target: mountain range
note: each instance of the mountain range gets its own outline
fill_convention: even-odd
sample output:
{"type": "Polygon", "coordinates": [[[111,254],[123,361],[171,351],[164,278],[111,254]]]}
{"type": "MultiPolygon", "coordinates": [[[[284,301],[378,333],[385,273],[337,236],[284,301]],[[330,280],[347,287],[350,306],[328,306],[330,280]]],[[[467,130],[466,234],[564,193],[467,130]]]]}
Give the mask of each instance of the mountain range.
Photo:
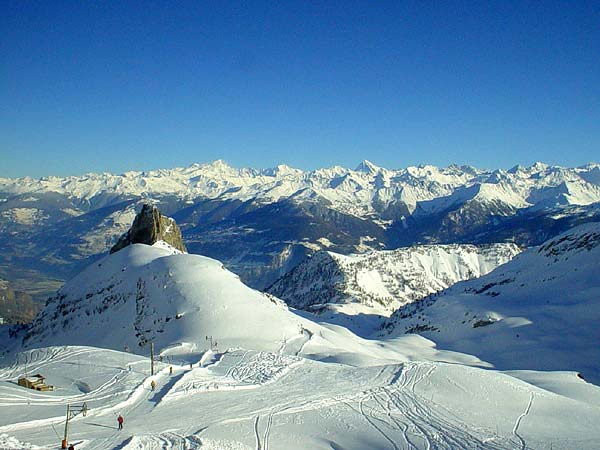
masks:
{"type": "Polygon", "coordinates": [[[362,254],[343,255],[325,251],[318,252],[283,276],[265,291],[285,301],[290,307],[305,310],[342,325],[361,335],[370,334],[372,326],[378,326],[380,317],[385,317],[404,305],[414,302],[463,280],[479,277],[507,262],[520,252],[518,245],[508,243],[482,245],[456,244],[418,245],[394,250],[372,251],[362,254]]]}
{"type": "Polygon", "coordinates": [[[71,442],[91,450],[148,448],[268,449],[270,444],[292,449],[477,448],[597,448],[600,395],[599,383],[598,322],[600,222],[584,223],[524,251],[515,244],[431,244],[343,255],[321,250],[285,275],[268,289],[307,311],[294,309],[270,293],[253,290],[217,260],[176,249],[162,238],[181,245],[177,224],[147,203],[110,254],[105,252],[51,296],[32,324],[0,328],[0,447],[29,450],[51,447],[59,437],[55,425],[64,419],[64,407],[85,404],[87,415],[74,417],[70,424],[71,442]],[[17,386],[16,377],[42,373],[56,389],[41,393],[17,386]],[[333,317],[349,311],[338,307],[358,308],[357,323],[375,319],[358,334],[333,317]],[[126,417],[126,430],[117,432],[111,425],[118,414],[126,417]]]}
{"type": "Polygon", "coordinates": [[[56,283],[69,278],[104,254],[128,228],[142,202],[153,202],[180,224],[184,242],[189,251],[218,259],[250,286],[265,289],[317,251],[324,250],[346,255],[374,250],[391,250],[416,244],[487,243],[512,242],[522,246],[536,245],[578,224],[600,219],[600,164],[590,164],[576,168],[564,168],[537,163],[529,167],[516,166],[508,170],[487,170],[455,165],[445,168],[426,166],[387,170],[365,160],[353,170],[336,166],[307,172],[281,165],[271,169],[235,169],[220,160],[207,164],[193,164],[189,167],[120,174],[86,174],[81,176],[7,179],[0,179],[0,276],[12,282],[27,274],[29,293],[39,300],[55,289],[56,283]]]}

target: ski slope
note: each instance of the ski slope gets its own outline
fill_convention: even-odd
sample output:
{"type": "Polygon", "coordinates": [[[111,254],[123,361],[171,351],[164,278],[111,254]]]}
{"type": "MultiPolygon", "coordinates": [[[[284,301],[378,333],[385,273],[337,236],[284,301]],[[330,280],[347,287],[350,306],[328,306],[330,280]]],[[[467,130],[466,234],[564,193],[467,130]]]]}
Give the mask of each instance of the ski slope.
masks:
{"type": "MultiPolygon", "coordinates": [[[[77,415],[69,425],[70,442],[85,450],[182,449],[247,449],[251,450],[302,449],[354,450],[375,449],[600,449],[600,388],[578,377],[572,365],[559,372],[521,370],[535,367],[535,354],[530,355],[531,365],[503,367],[512,371],[499,372],[487,361],[468,354],[438,349],[433,341],[412,333],[367,340],[340,326],[317,321],[308,313],[292,310],[275,297],[250,289],[216,260],[196,255],[182,254],[163,244],[154,247],[136,243],[98,261],[65,285],[47,304],[31,327],[10,340],[4,333],[0,371],[0,449],[54,449],[61,442],[67,405],[88,405],[88,415],[77,415]],[[17,386],[19,376],[42,373],[55,391],[39,392],[17,386]],[[154,376],[150,374],[150,341],[159,359],[154,376]],[[118,431],[116,419],[120,413],[125,419],[125,430],[118,431]]],[[[595,262],[584,257],[597,253],[595,229],[587,227],[540,250],[546,264],[558,263],[552,273],[572,281],[579,279],[560,264],[574,263],[592,281],[595,262]]],[[[545,277],[528,252],[518,261],[519,273],[545,277]]]]}
{"type": "Polygon", "coordinates": [[[458,448],[521,449],[594,449],[600,445],[600,389],[579,379],[572,373],[550,374],[543,373],[509,374],[455,364],[420,361],[369,367],[359,367],[319,362],[281,354],[240,349],[223,352],[196,353],[191,368],[188,360],[177,359],[159,364],[155,392],[150,389],[150,362],[145,358],[127,353],[88,347],[51,347],[20,354],[18,364],[5,364],[0,374],[0,448],[23,449],[55,449],[62,438],[66,405],[86,402],[90,408],[86,416],[76,416],[70,423],[69,440],[79,449],[96,450],[119,449],[326,449],[454,449],[458,448]],[[25,358],[34,370],[44,373],[57,391],[40,393],[16,386],[13,381],[25,370],[25,358]],[[124,431],[117,430],[116,418],[119,413],[125,417],[124,431]],[[89,386],[89,391],[81,392],[82,384],[89,386]]]}

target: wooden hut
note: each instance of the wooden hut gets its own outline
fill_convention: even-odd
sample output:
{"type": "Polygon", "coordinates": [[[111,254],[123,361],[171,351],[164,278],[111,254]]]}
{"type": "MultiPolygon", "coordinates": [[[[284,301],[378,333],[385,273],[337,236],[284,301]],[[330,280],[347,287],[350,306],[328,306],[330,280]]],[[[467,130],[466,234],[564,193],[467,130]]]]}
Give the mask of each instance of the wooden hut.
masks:
{"type": "Polygon", "coordinates": [[[40,374],[20,377],[18,380],[18,385],[28,388],[40,391],[49,391],[54,389],[54,387],[45,383],[45,377],[40,374]]]}

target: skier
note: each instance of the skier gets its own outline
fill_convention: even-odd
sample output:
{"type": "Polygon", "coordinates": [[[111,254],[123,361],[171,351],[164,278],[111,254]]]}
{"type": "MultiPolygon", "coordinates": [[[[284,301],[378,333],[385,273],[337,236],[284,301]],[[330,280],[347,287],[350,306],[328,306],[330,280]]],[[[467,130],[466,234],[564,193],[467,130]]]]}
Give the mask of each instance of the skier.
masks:
{"type": "Polygon", "coordinates": [[[118,423],[118,429],[121,430],[123,429],[123,424],[124,420],[122,416],[120,414],[117,419],[118,423]]]}
{"type": "Polygon", "coordinates": [[[156,387],[156,383],[155,380],[152,380],[151,383],[151,390],[154,391],[156,387]]]}
{"type": "Polygon", "coordinates": [[[70,444],[68,448],[68,450],[75,450],[74,444],[70,444]]]}
{"type": "Polygon", "coordinates": [[[173,368],[171,365],[169,368],[169,374],[172,375],[173,373],[173,368]]]}

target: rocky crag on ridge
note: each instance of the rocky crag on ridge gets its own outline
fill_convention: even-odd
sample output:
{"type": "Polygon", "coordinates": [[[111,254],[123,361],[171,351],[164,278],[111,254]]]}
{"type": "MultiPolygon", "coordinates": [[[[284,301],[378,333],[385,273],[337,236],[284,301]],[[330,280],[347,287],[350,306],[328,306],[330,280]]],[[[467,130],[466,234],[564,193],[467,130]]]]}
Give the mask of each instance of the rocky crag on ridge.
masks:
{"type": "Polygon", "coordinates": [[[152,245],[159,241],[163,241],[175,248],[183,252],[187,253],[187,249],[183,243],[181,231],[173,219],[162,215],[156,206],[148,204],[144,204],[141,210],[136,216],[130,229],[120,237],[116,244],[111,248],[110,253],[114,253],[129,245],[137,243],[152,245]]]}

